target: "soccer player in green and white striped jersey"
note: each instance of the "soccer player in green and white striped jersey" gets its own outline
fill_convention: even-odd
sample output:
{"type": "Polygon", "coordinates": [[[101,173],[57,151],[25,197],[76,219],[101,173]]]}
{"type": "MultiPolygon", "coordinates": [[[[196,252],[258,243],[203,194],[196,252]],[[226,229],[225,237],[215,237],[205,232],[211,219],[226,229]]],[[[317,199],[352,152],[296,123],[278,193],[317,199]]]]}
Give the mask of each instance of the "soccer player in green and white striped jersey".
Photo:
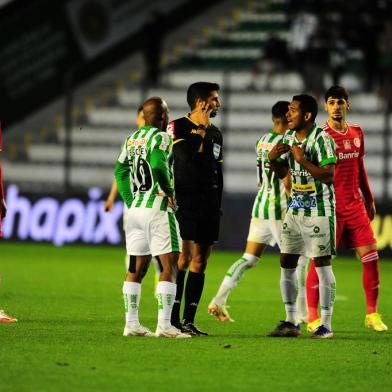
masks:
{"type": "MultiPolygon", "coordinates": [[[[104,204],[104,209],[106,213],[112,211],[118,192],[116,179],[113,180],[109,194],[104,204]]],[[[137,110],[137,116],[135,120],[135,124],[138,129],[144,125],[144,121],[143,106],[140,106],[137,110]]],[[[155,290],[158,283],[160,272],[160,267],[158,262],[156,258],[151,258],[155,269],[155,274],[154,278],[155,290]]],[[[128,213],[128,207],[124,202],[123,217],[123,230],[125,231],[126,229],[128,213]]],[[[125,255],[125,268],[128,272],[129,264],[130,260],[128,255],[125,255]]]]}
{"type": "Polygon", "coordinates": [[[336,283],[331,264],[331,260],[335,253],[335,196],[333,184],[336,160],[335,145],[331,137],[314,123],[318,110],[317,101],[309,95],[304,94],[295,96],[289,106],[287,117],[290,129],[285,134],[281,143],[275,145],[269,154],[271,168],[278,174],[280,178],[284,178],[290,170],[291,174],[291,182],[292,196],[287,213],[283,222],[281,233],[281,255],[280,259],[281,267],[281,292],[286,311],[286,320],[281,323],[268,335],[282,337],[298,336],[301,332],[296,322],[296,297],[297,289],[296,268],[299,256],[303,255],[314,259],[319,279],[319,285],[321,310],[321,324],[314,334],[314,338],[331,338],[333,334],[331,326],[331,321],[336,288],[336,283]]]}
{"type": "Polygon", "coordinates": [[[118,189],[128,208],[128,215],[126,231],[126,241],[127,253],[130,257],[130,264],[123,287],[124,298],[126,313],[126,324],[124,330],[124,336],[153,336],[152,332],[140,324],[138,314],[141,292],[141,281],[148,266],[151,254],[159,259],[161,266],[160,280],[156,289],[156,294],[158,301],[158,322],[155,335],[173,338],[189,338],[190,335],[183,333],[171,325],[171,314],[176,292],[176,284],[173,283],[181,242],[178,225],[174,213],[176,206],[174,198],[173,177],[170,161],[172,150],[172,139],[165,131],[168,120],[168,108],[166,102],[157,96],[147,100],[142,106],[146,124],[126,139],[116,164],[115,175],[118,189]]]}
{"type": "MultiPolygon", "coordinates": [[[[233,321],[230,316],[226,304],[231,290],[236,287],[246,270],[256,266],[262,253],[268,245],[273,246],[280,243],[280,233],[281,225],[287,209],[290,190],[290,179],[289,175],[282,181],[270,167],[268,155],[273,146],[282,141],[283,136],[288,127],[286,116],[288,109],[289,101],[279,101],[272,108],[273,129],[261,137],[256,144],[256,151],[259,183],[260,187],[254,202],[248,238],[244,254],[228,270],[221,284],[217,293],[208,306],[208,312],[216,317],[217,321],[233,321]]],[[[301,257],[298,266],[299,288],[298,302],[300,309],[300,321],[306,322],[305,274],[307,258],[301,257]]]]}

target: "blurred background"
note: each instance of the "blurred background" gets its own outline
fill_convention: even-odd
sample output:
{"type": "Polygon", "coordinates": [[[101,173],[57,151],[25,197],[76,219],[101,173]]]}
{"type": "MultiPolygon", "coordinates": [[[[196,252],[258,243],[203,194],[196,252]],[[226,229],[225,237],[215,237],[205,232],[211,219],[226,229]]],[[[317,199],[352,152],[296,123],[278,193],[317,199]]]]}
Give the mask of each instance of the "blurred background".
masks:
{"type": "Polygon", "coordinates": [[[218,82],[221,86],[222,110],[213,122],[222,130],[224,137],[224,173],[225,179],[224,212],[219,248],[241,250],[246,239],[253,200],[257,189],[255,143],[260,136],[271,128],[270,108],[278,100],[290,100],[294,94],[306,92],[318,97],[320,105],[318,124],[327,119],[323,109],[323,92],[333,83],[340,83],[349,90],[351,105],[348,122],[360,124],[365,133],[366,164],[378,211],[374,226],[382,252],[392,254],[392,154],[391,111],[392,69],[392,0],[382,0],[346,2],[335,0],[302,1],[298,0],[154,0],[70,0],[66,1],[38,0],[0,0],[0,115],[3,131],[3,147],[2,163],[8,213],[4,223],[4,235],[6,239],[52,242],[57,245],[74,242],[119,244],[123,242],[122,223],[122,203],[119,198],[110,214],[103,211],[103,204],[112,183],[114,166],[122,141],[133,130],[137,109],[146,97],[158,94],[169,103],[171,120],[187,114],[186,91],[190,84],[197,81],[218,82]]]}

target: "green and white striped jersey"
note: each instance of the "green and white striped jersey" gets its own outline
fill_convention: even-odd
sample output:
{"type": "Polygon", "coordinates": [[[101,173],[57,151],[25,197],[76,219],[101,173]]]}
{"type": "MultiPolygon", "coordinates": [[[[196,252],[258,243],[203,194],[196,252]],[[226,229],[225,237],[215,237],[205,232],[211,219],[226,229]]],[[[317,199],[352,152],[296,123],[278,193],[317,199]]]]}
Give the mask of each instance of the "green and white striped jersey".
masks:
{"type": "Polygon", "coordinates": [[[270,130],[269,132],[261,137],[256,144],[256,149],[258,172],[258,177],[261,184],[253,205],[252,214],[252,218],[271,219],[279,220],[283,219],[287,209],[288,204],[288,200],[283,183],[274,171],[270,169],[270,163],[268,157],[270,150],[278,143],[282,141],[283,135],[270,130]]]}
{"type": "Polygon", "coordinates": [[[115,176],[119,192],[128,208],[158,208],[163,211],[168,211],[168,196],[173,196],[173,178],[171,158],[172,150],[172,138],[165,132],[160,131],[158,128],[150,126],[144,126],[130,136],[126,138],[116,164],[115,171],[115,176]],[[167,196],[165,197],[157,194],[164,192],[167,196]]]}
{"type": "MultiPolygon", "coordinates": [[[[293,215],[308,216],[331,216],[335,215],[335,193],[333,185],[328,185],[316,179],[301,165],[296,162],[290,151],[280,157],[279,160],[287,162],[291,170],[292,187],[291,192],[291,200],[289,206],[289,210],[293,215]]],[[[301,143],[296,139],[296,130],[287,130],[281,142],[289,145],[298,144],[305,146],[305,158],[316,166],[321,167],[330,164],[336,164],[336,160],[335,143],[329,134],[315,124],[312,129],[305,139],[301,143]]]]}

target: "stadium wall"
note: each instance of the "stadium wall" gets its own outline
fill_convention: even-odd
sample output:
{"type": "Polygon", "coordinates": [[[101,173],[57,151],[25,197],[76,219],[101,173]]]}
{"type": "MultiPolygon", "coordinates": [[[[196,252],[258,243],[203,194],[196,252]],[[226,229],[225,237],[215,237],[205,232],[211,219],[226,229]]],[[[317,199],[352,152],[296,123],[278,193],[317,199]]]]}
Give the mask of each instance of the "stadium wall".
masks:
{"type": "MultiPolygon", "coordinates": [[[[4,220],[3,231],[5,240],[48,242],[58,246],[73,243],[119,245],[124,243],[123,226],[123,203],[119,200],[115,203],[112,212],[104,212],[104,202],[106,195],[99,187],[90,188],[87,192],[69,195],[60,194],[42,197],[42,194],[21,193],[17,185],[12,184],[7,187],[6,194],[6,202],[8,207],[7,216],[4,220]]],[[[252,196],[244,196],[226,195],[223,204],[223,213],[220,239],[218,249],[242,251],[245,244],[247,236],[253,200],[252,196]]],[[[392,256],[392,219],[391,208],[381,206],[376,217],[373,222],[373,227],[376,234],[381,255],[392,256]]],[[[272,251],[277,251],[276,246],[272,251]]]]}

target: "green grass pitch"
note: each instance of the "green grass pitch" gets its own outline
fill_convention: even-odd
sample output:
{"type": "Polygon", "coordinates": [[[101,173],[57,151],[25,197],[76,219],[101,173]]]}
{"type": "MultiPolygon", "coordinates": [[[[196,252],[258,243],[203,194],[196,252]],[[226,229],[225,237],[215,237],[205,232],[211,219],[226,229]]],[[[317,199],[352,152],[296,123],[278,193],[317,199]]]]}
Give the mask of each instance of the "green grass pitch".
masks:
{"type": "MultiPolygon", "coordinates": [[[[205,338],[200,337],[182,341],[152,338],[123,338],[122,333],[124,321],[121,289],[124,272],[124,252],[122,247],[106,247],[68,246],[57,248],[47,245],[2,243],[0,245],[0,269],[3,279],[0,291],[0,307],[19,318],[19,322],[11,324],[0,323],[0,391],[9,391],[264,391],[293,391],[297,390],[324,391],[392,391],[391,332],[376,333],[364,327],[365,308],[361,280],[361,267],[358,259],[338,257],[335,262],[335,272],[337,279],[337,298],[333,323],[335,338],[331,340],[312,340],[302,326],[303,335],[296,339],[267,338],[266,333],[285,315],[279,291],[279,271],[277,255],[266,255],[256,269],[247,272],[243,280],[230,297],[231,313],[236,322],[228,324],[217,323],[207,312],[207,306],[228,267],[240,254],[234,253],[213,252],[207,271],[205,289],[198,313],[198,325],[213,335],[205,338]]],[[[381,260],[381,278],[380,311],[384,316],[384,321],[392,328],[392,261],[381,260]]],[[[143,284],[140,318],[145,325],[155,330],[157,307],[153,294],[153,268],[151,268],[143,284]]]]}

